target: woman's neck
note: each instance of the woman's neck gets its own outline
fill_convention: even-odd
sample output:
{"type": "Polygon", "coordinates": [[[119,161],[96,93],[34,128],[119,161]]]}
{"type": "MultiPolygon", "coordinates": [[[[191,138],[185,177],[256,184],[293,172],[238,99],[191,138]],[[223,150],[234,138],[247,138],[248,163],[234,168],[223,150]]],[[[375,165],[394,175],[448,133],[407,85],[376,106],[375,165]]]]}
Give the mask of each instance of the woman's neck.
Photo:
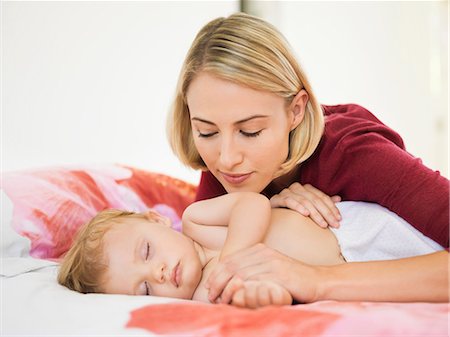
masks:
{"type": "Polygon", "coordinates": [[[301,165],[296,165],[292,170],[288,172],[283,175],[272,180],[265,188],[262,193],[268,197],[272,197],[273,195],[278,194],[284,189],[289,187],[292,183],[297,181],[300,176],[301,165]]]}

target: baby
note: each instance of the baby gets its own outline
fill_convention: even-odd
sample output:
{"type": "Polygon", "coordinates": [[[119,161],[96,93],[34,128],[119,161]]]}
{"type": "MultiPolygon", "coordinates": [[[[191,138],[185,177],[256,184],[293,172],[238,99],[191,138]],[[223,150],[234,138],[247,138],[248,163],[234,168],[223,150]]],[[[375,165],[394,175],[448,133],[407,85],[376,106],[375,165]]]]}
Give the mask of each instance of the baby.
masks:
{"type": "MultiPolygon", "coordinates": [[[[104,210],[81,228],[71,248],[62,261],[57,282],[71,289],[85,293],[94,292],[114,294],[149,295],[190,299],[208,302],[208,292],[204,284],[217,262],[225,256],[258,243],[262,243],[293,258],[310,264],[331,265],[360,260],[398,258],[429,253],[443,249],[438,244],[423,235],[393,213],[378,205],[359,202],[343,202],[338,205],[343,219],[340,228],[331,230],[320,228],[309,218],[289,209],[271,209],[269,200],[261,194],[246,192],[237,192],[191,204],[185,211],[182,218],[182,233],[172,230],[170,220],[151,210],[145,213],[135,213],[116,210],[104,210]],[[361,246],[354,243],[364,239],[363,251],[359,251],[361,246]]],[[[293,298],[282,285],[260,281],[243,281],[235,290],[231,303],[246,291],[254,291],[256,286],[260,293],[270,294],[264,303],[277,305],[291,304],[293,298]]]]}

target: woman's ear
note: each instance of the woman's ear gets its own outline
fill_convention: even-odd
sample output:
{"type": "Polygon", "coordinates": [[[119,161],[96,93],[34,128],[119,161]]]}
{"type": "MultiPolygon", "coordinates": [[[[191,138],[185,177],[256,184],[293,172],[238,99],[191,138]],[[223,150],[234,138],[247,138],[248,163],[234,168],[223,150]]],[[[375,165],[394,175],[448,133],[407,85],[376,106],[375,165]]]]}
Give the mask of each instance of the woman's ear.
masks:
{"type": "Polygon", "coordinates": [[[291,103],[289,107],[289,112],[292,113],[292,117],[290,130],[292,131],[294,129],[303,121],[307,103],[308,103],[309,97],[308,93],[303,89],[301,89],[294,98],[291,103]]]}

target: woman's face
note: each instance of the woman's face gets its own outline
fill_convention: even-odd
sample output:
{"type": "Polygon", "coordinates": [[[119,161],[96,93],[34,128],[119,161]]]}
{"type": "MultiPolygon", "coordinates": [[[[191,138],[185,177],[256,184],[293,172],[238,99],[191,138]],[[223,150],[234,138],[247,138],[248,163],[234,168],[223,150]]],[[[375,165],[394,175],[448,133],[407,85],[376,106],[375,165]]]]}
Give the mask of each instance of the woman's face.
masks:
{"type": "Polygon", "coordinates": [[[187,100],[189,109],[194,140],[197,150],[211,173],[215,176],[228,192],[243,191],[261,192],[273,179],[281,164],[286,161],[289,149],[289,132],[299,124],[303,115],[294,112],[299,110],[288,108],[283,98],[265,91],[259,91],[224,80],[202,71],[192,82],[187,93],[187,100]]]}

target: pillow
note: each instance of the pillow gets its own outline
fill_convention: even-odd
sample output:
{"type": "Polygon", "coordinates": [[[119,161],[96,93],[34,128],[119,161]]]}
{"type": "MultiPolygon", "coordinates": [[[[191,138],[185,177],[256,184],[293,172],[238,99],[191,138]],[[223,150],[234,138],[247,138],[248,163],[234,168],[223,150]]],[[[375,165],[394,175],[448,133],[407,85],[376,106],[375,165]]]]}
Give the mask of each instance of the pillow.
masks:
{"type": "Polygon", "coordinates": [[[2,207],[2,236],[1,249],[2,257],[13,257],[30,256],[42,259],[57,259],[68,250],[79,227],[88,221],[99,211],[110,208],[114,208],[140,212],[152,208],[173,220],[175,229],[181,230],[181,215],[185,208],[194,201],[196,186],[169,176],[120,165],[55,167],[25,171],[7,172],[3,173],[0,182],[0,188],[2,207]]]}

